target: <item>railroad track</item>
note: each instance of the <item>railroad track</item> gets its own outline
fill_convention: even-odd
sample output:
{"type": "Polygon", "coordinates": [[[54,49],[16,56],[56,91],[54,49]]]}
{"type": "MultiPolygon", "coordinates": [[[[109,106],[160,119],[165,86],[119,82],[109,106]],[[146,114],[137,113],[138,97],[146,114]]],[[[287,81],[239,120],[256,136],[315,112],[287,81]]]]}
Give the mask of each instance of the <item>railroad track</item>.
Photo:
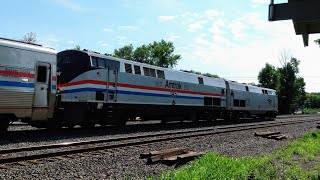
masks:
{"type": "Polygon", "coordinates": [[[160,133],[146,135],[132,136],[108,139],[78,142],[69,142],[57,144],[52,144],[39,146],[15,148],[9,149],[4,149],[0,150],[0,168],[7,168],[17,164],[19,165],[24,164],[29,162],[32,164],[37,164],[39,160],[47,160],[52,161],[52,158],[58,158],[55,160],[60,160],[64,158],[69,157],[73,158],[82,153],[90,153],[105,150],[109,150],[121,148],[126,148],[134,146],[142,146],[150,144],[155,143],[163,142],[196,137],[228,133],[247,130],[280,126],[304,123],[311,122],[320,122],[320,119],[309,119],[305,120],[280,122],[276,122],[258,123],[246,125],[241,125],[229,127],[219,127],[196,130],[180,131],[176,132],[160,133]],[[44,150],[50,150],[53,152],[40,152],[44,150]],[[32,154],[24,155],[28,152],[32,152],[32,154]]]}

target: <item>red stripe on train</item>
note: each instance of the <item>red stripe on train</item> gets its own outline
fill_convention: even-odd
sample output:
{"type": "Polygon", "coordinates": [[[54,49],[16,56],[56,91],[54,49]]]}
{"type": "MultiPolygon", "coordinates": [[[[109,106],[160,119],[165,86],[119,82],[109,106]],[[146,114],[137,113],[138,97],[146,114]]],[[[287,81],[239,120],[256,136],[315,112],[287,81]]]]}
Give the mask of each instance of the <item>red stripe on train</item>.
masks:
{"type": "Polygon", "coordinates": [[[35,75],[34,74],[26,73],[18,72],[6,71],[0,70],[0,75],[14,76],[19,77],[23,77],[34,78],[35,75]]]}
{"type": "MultiPolygon", "coordinates": [[[[128,84],[118,83],[119,88],[120,87],[124,87],[138,89],[148,90],[152,90],[166,92],[172,92],[172,89],[161,88],[155,87],[144,86],[138,85],[128,84]]],[[[63,84],[58,85],[58,88],[72,86],[86,84],[105,85],[107,85],[107,83],[103,81],[91,80],[84,80],[80,81],[63,84]]],[[[223,94],[211,93],[202,92],[198,92],[186,90],[175,89],[175,92],[182,93],[199,95],[218,96],[224,96],[223,94]]],[[[110,81],[109,85],[113,87],[114,83],[110,81]]]]}

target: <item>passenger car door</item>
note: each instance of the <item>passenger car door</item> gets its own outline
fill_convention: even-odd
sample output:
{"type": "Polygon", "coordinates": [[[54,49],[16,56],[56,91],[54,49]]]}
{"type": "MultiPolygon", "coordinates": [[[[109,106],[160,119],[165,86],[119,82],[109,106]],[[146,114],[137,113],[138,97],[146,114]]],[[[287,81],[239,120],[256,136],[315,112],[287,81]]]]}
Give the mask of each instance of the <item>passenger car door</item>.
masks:
{"type": "Polygon", "coordinates": [[[34,103],[34,107],[48,107],[48,89],[50,82],[49,82],[51,78],[50,77],[50,64],[48,63],[41,62],[37,62],[36,66],[35,79],[35,84],[34,103]]]}

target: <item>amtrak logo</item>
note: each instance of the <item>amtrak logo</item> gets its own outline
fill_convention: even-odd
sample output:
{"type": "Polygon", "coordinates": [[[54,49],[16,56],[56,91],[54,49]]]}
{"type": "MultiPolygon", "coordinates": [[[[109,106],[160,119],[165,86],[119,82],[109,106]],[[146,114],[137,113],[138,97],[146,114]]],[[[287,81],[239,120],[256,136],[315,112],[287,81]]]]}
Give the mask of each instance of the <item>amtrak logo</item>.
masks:
{"type": "Polygon", "coordinates": [[[269,99],[267,100],[270,105],[272,104],[272,101],[273,100],[269,99]]]}

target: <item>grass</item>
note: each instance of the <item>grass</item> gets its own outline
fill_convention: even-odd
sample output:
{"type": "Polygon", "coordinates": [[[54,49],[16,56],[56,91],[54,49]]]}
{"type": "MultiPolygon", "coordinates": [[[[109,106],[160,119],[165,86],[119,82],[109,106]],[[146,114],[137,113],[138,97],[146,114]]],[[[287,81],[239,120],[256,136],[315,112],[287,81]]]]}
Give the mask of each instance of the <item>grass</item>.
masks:
{"type": "MultiPolygon", "coordinates": [[[[316,179],[320,180],[320,131],[316,131],[308,134],[288,144],[287,147],[281,149],[273,153],[259,157],[251,157],[235,158],[222,156],[216,153],[209,153],[197,160],[176,170],[172,170],[167,172],[163,172],[158,179],[179,179],[177,180],[194,179],[198,180],[205,179],[262,179],[260,180],[269,179],[316,179]]],[[[155,179],[154,177],[149,179],[155,179]]]]}
{"type": "Polygon", "coordinates": [[[317,114],[319,111],[319,109],[313,108],[306,108],[303,110],[304,114],[317,114]]]}

